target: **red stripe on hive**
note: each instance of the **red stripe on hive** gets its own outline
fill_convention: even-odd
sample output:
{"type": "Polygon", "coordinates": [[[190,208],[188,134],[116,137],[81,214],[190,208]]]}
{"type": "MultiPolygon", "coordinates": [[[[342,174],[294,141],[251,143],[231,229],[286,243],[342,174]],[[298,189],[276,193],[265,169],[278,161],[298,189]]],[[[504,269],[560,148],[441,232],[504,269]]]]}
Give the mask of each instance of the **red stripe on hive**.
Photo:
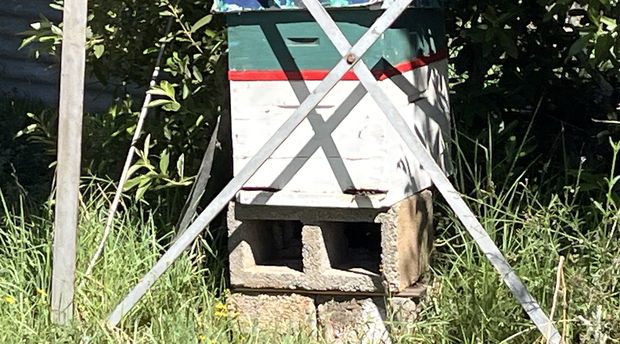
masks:
{"type": "MultiPolygon", "coordinates": [[[[228,79],[231,81],[275,81],[298,80],[323,80],[329,72],[329,70],[308,70],[294,71],[272,70],[230,70],[228,73],[228,79]]],[[[428,56],[418,57],[412,60],[397,64],[396,66],[388,66],[388,68],[374,69],[371,71],[377,80],[384,80],[393,76],[419,68],[446,58],[448,54],[447,50],[443,50],[428,56]]],[[[359,80],[354,72],[350,70],[344,74],[341,80],[359,80]]]]}

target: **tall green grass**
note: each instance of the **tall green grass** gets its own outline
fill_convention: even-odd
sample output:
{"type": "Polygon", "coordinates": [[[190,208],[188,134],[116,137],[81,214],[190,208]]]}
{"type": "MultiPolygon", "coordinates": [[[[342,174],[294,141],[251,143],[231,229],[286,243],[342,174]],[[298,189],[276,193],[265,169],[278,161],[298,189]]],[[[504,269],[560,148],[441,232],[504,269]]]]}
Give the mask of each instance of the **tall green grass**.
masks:
{"type": "MultiPolygon", "coordinates": [[[[74,324],[65,328],[53,326],[49,321],[49,286],[51,263],[52,221],[51,201],[39,209],[28,209],[21,203],[8,203],[0,192],[0,343],[310,343],[319,341],[304,334],[292,334],[283,337],[258,331],[243,335],[232,331],[235,319],[218,311],[218,305],[226,301],[225,260],[225,228],[216,228],[194,244],[159,281],[116,330],[108,330],[103,320],[110,310],[154,263],[171,239],[169,235],[160,237],[167,230],[154,226],[153,211],[143,204],[132,204],[128,198],[105,251],[92,276],[84,276],[83,272],[101,232],[111,192],[111,183],[94,178],[84,179],[81,192],[76,310],[74,324]]],[[[555,309],[553,319],[568,343],[620,343],[620,214],[614,190],[619,177],[612,171],[604,180],[607,187],[586,197],[577,178],[574,184],[556,188],[559,192],[542,194],[522,177],[505,187],[489,188],[490,183],[479,183],[468,196],[468,202],[547,313],[555,309]],[[559,257],[566,257],[561,271],[558,275],[559,257]],[[557,276],[564,276],[564,281],[556,291],[557,276]]],[[[436,248],[432,270],[426,278],[429,288],[428,295],[422,302],[418,321],[413,323],[388,322],[395,343],[542,343],[540,336],[484,257],[480,255],[472,240],[447,208],[436,202],[436,248]]],[[[464,160],[456,160],[460,171],[474,171],[464,160]]],[[[613,156],[614,168],[620,146],[616,145],[613,156]]]]}
{"type": "Polygon", "coordinates": [[[217,251],[207,250],[207,239],[197,242],[160,281],[156,287],[116,331],[109,331],[102,321],[113,306],[151,266],[163,250],[161,243],[169,238],[157,238],[150,211],[136,207],[130,208],[118,219],[113,237],[109,240],[106,253],[92,276],[87,277],[81,274],[85,268],[84,264],[92,253],[106,213],[108,190],[101,189],[101,181],[91,181],[84,189],[80,215],[77,289],[75,322],[68,329],[50,325],[48,298],[51,260],[52,216],[49,210],[39,216],[23,217],[23,209],[9,209],[3,198],[4,213],[0,234],[0,343],[22,342],[37,343],[76,342],[83,340],[94,342],[130,342],[141,343],[164,342],[196,342],[228,338],[227,320],[215,316],[215,305],[221,300],[224,282],[222,258],[217,251]]]}
{"type": "MultiPolygon", "coordinates": [[[[620,343],[620,237],[618,233],[620,222],[617,195],[620,178],[615,172],[620,149],[620,144],[612,143],[611,170],[609,175],[600,181],[604,187],[595,192],[582,194],[579,176],[572,185],[558,186],[559,193],[541,193],[539,188],[528,185],[527,179],[521,176],[513,183],[500,187],[482,181],[490,176],[493,167],[488,163],[485,173],[477,174],[475,168],[462,159],[457,159],[461,173],[468,170],[475,183],[472,193],[466,196],[470,205],[482,223],[547,313],[554,309],[553,318],[566,343],[620,343]],[[561,258],[565,262],[559,266],[561,258]]],[[[484,256],[480,255],[469,235],[447,208],[438,202],[435,251],[432,275],[428,281],[431,287],[428,296],[423,302],[423,310],[417,323],[398,324],[397,328],[402,342],[411,343],[545,343],[484,256]]],[[[489,162],[493,151],[488,147],[481,147],[489,162]]]]}
{"type": "Polygon", "coordinates": [[[225,229],[217,228],[197,241],[174,265],[126,318],[117,330],[109,330],[103,320],[110,311],[154,264],[170,241],[172,234],[160,238],[154,224],[152,211],[137,205],[128,206],[116,222],[116,227],[107,244],[105,253],[91,276],[85,276],[86,263],[94,251],[104,222],[111,193],[110,183],[92,178],[83,182],[78,235],[78,259],[74,322],[68,327],[53,326],[49,320],[49,304],[53,218],[48,204],[39,215],[26,216],[23,206],[10,207],[0,192],[0,201],[2,208],[0,222],[0,343],[246,343],[280,342],[287,343],[308,342],[305,334],[289,334],[283,337],[274,334],[256,332],[243,334],[231,332],[234,322],[233,314],[221,310],[227,294],[225,272],[225,229]]]}

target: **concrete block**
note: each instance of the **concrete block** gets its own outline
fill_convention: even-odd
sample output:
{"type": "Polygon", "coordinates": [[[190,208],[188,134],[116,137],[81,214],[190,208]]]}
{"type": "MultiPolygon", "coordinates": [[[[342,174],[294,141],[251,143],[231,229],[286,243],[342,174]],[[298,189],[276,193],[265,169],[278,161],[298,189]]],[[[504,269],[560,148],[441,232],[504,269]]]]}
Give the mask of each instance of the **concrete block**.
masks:
{"type": "Polygon", "coordinates": [[[413,322],[417,320],[419,311],[418,305],[412,298],[402,297],[388,297],[387,300],[388,308],[388,319],[398,322],[405,322],[409,323],[413,322]]]}
{"type": "Polygon", "coordinates": [[[355,343],[372,344],[386,344],[391,343],[387,329],[384,324],[385,316],[385,310],[382,299],[378,298],[369,298],[358,300],[354,299],[337,301],[332,299],[318,304],[318,322],[324,338],[327,343],[334,344],[351,344],[355,343]]]}
{"type": "Polygon", "coordinates": [[[387,210],[369,212],[362,209],[339,209],[340,216],[336,211],[322,209],[317,215],[312,208],[297,208],[263,207],[240,206],[238,216],[235,203],[230,204],[228,221],[231,282],[233,286],[247,288],[355,292],[385,292],[386,286],[391,293],[397,293],[417,282],[427,266],[432,244],[432,196],[430,191],[425,190],[402,201],[387,210]],[[358,215],[359,221],[351,221],[358,215]],[[318,215],[326,215],[323,220],[318,215]]]}
{"type": "Polygon", "coordinates": [[[308,331],[308,333],[316,333],[317,326],[316,311],[315,303],[313,298],[296,294],[267,295],[263,294],[252,295],[237,293],[232,293],[227,300],[227,304],[229,311],[238,313],[238,325],[240,331],[248,333],[255,329],[270,331],[275,331],[279,333],[296,333],[302,331],[308,331]]]}
{"type": "Polygon", "coordinates": [[[292,290],[299,289],[319,291],[337,290],[347,292],[374,292],[382,289],[382,280],[378,270],[379,264],[377,255],[376,268],[374,272],[355,267],[348,269],[332,268],[335,264],[331,260],[342,262],[342,258],[335,259],[342,244],[336,237],[340,236],[337,229],[338,223],[324,223],[319,226],[311,225],[303,225],[298,221],[267,221],[253,220],[239,221],[233,217],[235,204],[231,203],[228,220],[229,232],[229,257],[231,284],[236,287],[263,289],[279,289],[292,290]]]}
{"type": "Polygon", "coordinates": [[[382,271],[390,291],[397,292],[409,287],[419,280],[429,263],[433,242],[433,234],[432,217],[433,213],[432,194],[431,190],[424,190],[419,193],[409,197],[396,204],[387,211],[378,215],[376,221],[381,223],[382,271]]]}

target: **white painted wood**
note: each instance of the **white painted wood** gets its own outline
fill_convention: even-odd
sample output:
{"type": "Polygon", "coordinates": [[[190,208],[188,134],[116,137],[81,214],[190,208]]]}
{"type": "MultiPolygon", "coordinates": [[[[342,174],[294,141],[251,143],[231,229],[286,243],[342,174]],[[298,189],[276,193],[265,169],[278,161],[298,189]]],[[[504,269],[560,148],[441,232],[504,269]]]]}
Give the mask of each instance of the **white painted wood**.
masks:
{"type": "Polygon", "coordinates": [[[298,192],[288,192],[240,191],[236,197],[236,201],[245,204],[261,204],[282,203],[292,207],[307,207],[312,202],[320,204],[337,204],[339,208],[379,208],[379,205],[384,204],[387,194],[361,195],[352,195],[340,193],[339,194],[317,193],[306,192],[302,193],[298,192]]]}
{"type": "MultiPolygon", "coordinates": [[[[411,152],[402,146],[398,135],[385,119],[380,109],[358,81],[340,81],[315,110],[318,115],[310,115],[250,180],[244,187],[253,189],[280,190],[265,198],[265,192],[257,199],[254,191],[241,191],[237,200],[245,204],[256,204],[337,207],[364,207],[377,208],[388,207],[410,195],[431,186],[431,181],[411,152]],[[388,194],[368,202],[351,202],[351,197],[342,192],[349,189],[368,190],[387,190],[388,194]]],[[[447,79],[447,62],[443,60],[406,72],[397,80],[386,79],[378,83],[402,114],[411,114],[405,118],[409,127],[416,130],[433,156],[446,173],[452,168],[445,142],[450,140],[450,124],[447,79]]],[[[234,174],[238,173],[257,150],[290,115],[299,103],[293,91],[303,82],[308,89],[313,89],[319,81],[231,81],[231,108],[234,174]]]]}
{"type": "Polygon", "coordinates": [[[59,117],[56,195],[51,300],[51,321],[57,324],[67,325],[71,322],[73,315],[74,282],[75,278],[79,183],[80,173],[81,143],[83,105],[87,6],[87,0],[64,0],[64,32],[62,48],[59,117]]]}

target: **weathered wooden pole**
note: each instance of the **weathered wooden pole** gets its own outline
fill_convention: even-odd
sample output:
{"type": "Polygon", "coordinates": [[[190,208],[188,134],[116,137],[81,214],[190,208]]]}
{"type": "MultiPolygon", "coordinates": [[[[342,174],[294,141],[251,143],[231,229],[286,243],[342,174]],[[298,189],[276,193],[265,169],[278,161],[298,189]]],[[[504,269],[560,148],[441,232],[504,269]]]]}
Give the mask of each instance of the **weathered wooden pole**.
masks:
{"type": "Polygon", "coordinates": [[[79,182],[80,174],[81,145],[85,60],[86,27],[87,19],[87,0],[64,0],[63,21],[64,25],[63,32],[60,89],[59,120],[57,156],[57,177],[54,232],[52,284],[51,295],[51,319],[53,323],[63,325],[69,324],[73,316],[74,280],[75,280],[79,182]]]}

